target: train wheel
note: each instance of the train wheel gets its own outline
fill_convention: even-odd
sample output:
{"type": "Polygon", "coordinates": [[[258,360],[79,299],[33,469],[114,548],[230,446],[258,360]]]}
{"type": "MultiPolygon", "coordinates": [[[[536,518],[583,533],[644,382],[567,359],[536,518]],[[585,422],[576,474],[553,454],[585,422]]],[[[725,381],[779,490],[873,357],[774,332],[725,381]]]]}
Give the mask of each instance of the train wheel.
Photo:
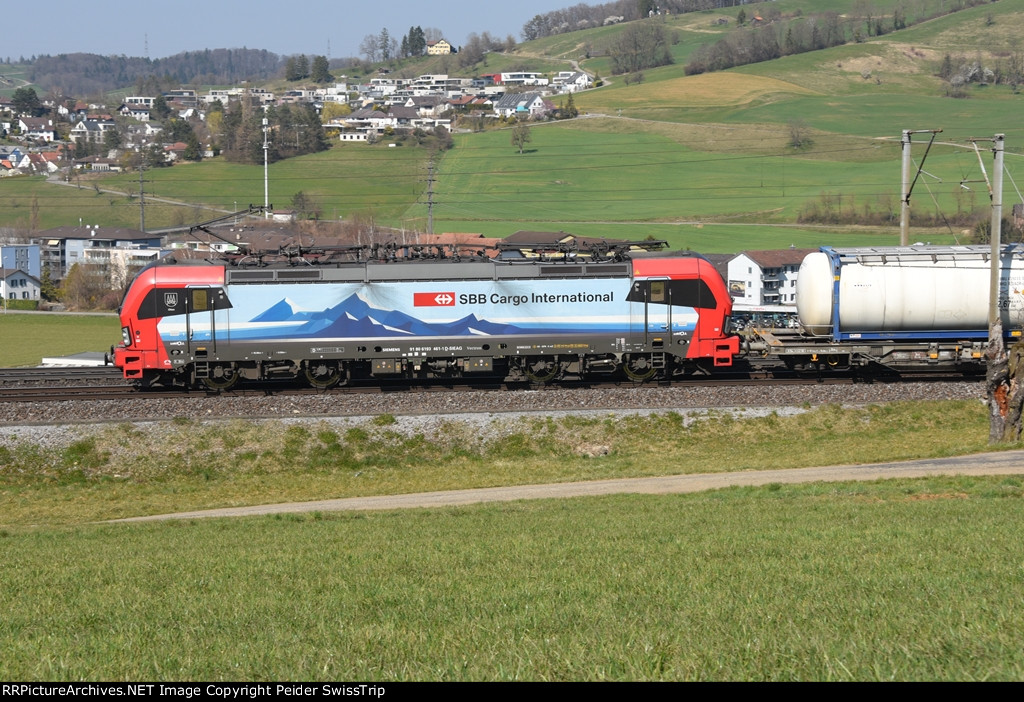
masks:
{"type": "Polygon", "coordinates": [[[643,354],[629,354],[623,357],[622,367],[625,374],[629,379],[635,382],[644,382],[654,377],[657,369],[652,365],[650,356],[643,354]]]}
{"type": "Polygon", "coordinates": [[[526,360],[524,367],[524,373],[529,380],[535,383],[544,384],[555,378],[559,367],[557,362],[554,358],[540,357],[534,357],[526,360]]]}
{"type": "Polygon", "coordinates": [[[324,389],[332,387],[337,384],[342,378],[342,370],[339,363],[331,361],[307,361],[305,365],[304,374],[306,379],[311,386],[324,389]]]}
{"type": "Polygon", "coordinates": [[[235,367],[228,365],[217,365],[210,368],[210,375],[202,380],[203,384],[210,389],[219,391],[229,389],[235,386],[240,378],[240,375],[235,367]]]}

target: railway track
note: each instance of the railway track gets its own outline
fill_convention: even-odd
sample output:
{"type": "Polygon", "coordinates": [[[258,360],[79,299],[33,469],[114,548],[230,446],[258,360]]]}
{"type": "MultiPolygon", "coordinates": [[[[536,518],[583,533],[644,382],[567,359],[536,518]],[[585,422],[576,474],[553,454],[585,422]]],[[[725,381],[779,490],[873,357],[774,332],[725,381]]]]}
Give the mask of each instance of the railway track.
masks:
{"type": "Polygon", "coordinates": [[[905,374],[901,376],[866,378],[845,374],[806,376],[766,369],[753,369],[748,372],[664,381],[653,381],[641,384],[624,381],[567,381],[540,386],[524,384],[508,385],[501,382],[458,382],[432,381],[411,383],[406,381],[366,381],[327,390],[290,384],[242,383],[228,391],[174,388],[140,390],[122,379],[119,372],[101,369],[0,369],[0,403],[36,403],[105,400],[155,400],[178,398],[232,397],[236,398],[279,397],[376,395],[492,392],[502,390],[518,391],[589,390],[595,391],[627,388],[686,388],[723,389],[745,387],[779,388],[790,386],[834,386],[868,384],[974,382],[975,378],[949,374],[905,374]]]}

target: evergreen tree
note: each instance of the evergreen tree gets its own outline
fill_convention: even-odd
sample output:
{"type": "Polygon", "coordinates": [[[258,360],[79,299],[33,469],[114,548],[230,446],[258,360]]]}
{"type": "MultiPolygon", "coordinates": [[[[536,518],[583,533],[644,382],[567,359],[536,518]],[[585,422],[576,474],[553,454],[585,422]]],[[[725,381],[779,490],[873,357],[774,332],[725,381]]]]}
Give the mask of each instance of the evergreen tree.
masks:
{"type": "Polygon", "coordinates": [[[420,26],[410,27],[408,38],[408,50],[410,56],[421,56],[425,54],[426,50],[426,38],[423,30],[420,26]]]}
{"type": "Polygon", "coordinates": [[[170,116],[171,110],[164,96],[159,94],[155,99],[151,111],[151,115],[158,120],[165,120],[170,116]]]}
{"type": "Polygon", "coordinates": [[[326,56],[315,56],[312,61],[311,74],[311,81],[318,84],[328,83],[333,81],[333,77],[329,71],[329,63],[326,56]]]}
{"type": "Polygon", "coordinates": [[[15,90],[11,98],[13,104],[15,109],[18,114],[27,114],[33,117],[41,116],[44,110],[41,102],[35,90],[30,87],[22,87],[15,90]]]}

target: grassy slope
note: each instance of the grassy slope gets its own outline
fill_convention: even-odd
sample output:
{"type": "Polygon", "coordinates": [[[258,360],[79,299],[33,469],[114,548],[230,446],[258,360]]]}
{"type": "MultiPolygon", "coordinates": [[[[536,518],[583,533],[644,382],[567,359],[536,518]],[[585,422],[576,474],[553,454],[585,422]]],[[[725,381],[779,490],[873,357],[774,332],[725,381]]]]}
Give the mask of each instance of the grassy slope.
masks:
{"type": "Polygon", "coordinates": [[[0,603],[5,613],[0,630],[0,677],[8,680],[537,680],[1019,680],[1024,674],[1022,594],[1018,557],[1021,481],[1011,477],[737,489],[681,496],[625,496],[394,513],[292,516],[4,533],[0,541],[0,603]]]}
{"type": "MultiPolygon", "coordinates": [[[[581,234],[616,236],[623,228],[638,229],[680,245],[712,252],[795,244],[895,242],[895,225],[884,232],[792,227],[800,208],[825,193],[841,195],[848,209],[894,207],[898,196],[898,139],[901,129],[943,128],[943,142],[929,154],[928,173],[915,192],[914,208],[951,214],[986,204],[983,191],[962,191],[957,183],[981,177],[976,160],[964,137],[1006,132],[1011,182],[1018,165],[1012,154],[1024,135],[1013,128],[1020,98],[1004,87],[972,88],[970,100],[945,99],[941,83],[932,74],[944,51],[963,52],[983,41],[995,51],[1013,45],[1012,31],[1023,15],[1013,3],[1002,2],[968,10],[867,42],[702,76],[684,76],[685,58],[702,42],[714,40],[733,28],[711,25],[716,18],[736,19],[733,14],[701,13],[668,18],[665,28],[678,34],[676,65],[645,71],[645,83],[626,86],[619,76],[607,87],[577,96],[577,105],[587,113],[604,113],[616,119],[536,127],[527,155],[516,155],[505,132],[457,135],[457,149],[441,157],[434,212],[435,231],[474,231],[501,236],[520,229],[563,229],[581,234]],[[813,130],[814,145],[797,152],[787,146],[790,121],[804,120],[813,130]],[[683,231],[675,223],[696,221],[720,231],[683,231]],[[786,231],[756,224],[787,225],[786,231]]],[[[318,200],[326,219],[359,214],[396,227],[426,227],[426,153],[413,147],[349,146],[273,165],[270,172],[271,202],[282,208],[299,189],[318,200]]],[[[262,168],[214,162],[150,172],[147,190],[166,197],[225,210],[262,200],[262,168]]],[[[138,221],[137,200],[70,190],[34,182],[0,185],[5,192],[0,217],[26,224],[34,193],[41,206],[41,227],[107,217],[126,227],[138,221]]],[[[476,73],[532,63],[545,70],[609,45],[624,28],[616,25],[547,38],[522,46],[518,55],[491,57],[476,73]]],[[[190,224],[208,217],[210,211],[152,204],[146,213],[149,227],[190,224]]],[[[103,182],[129,192],[139,189],[132,175],[106,177],[103,182]]],[[[951,243],[958,231],[921,232],[916,238],[951,243]]],[[[856,2],[816,4],[817,8],[852,13],[856,2]]],[[[412,74],[440,68],[427,63],[402,67],[412,74]]],[[[776,5],[784,13],[806,5],[789,0],[776,5]]],[[[600,70],[600,57],[586,64],[600,70]]],[[[885,11],[894,3],[874,3],[885,11]]]]}
{"type": "MultiPolygon", "coordinates": [[[[428,435],[399,435],[387,415],[346,427],[310,419],[291,424],[238,421],[206,425],[183,418],[153,426],[125,424],[105,426],[89,432],[65,450],[16,441],[9,449],[0,444],[0,528],[22,528],[34,524],[76,524],[107,519],[231,506],[483,487],[694,473],[713,473],[949,456],[987,449],[986,408],[979,402],[903,403],[864,408],[823,407],[804,414],[736,420],[729,414],[643,416],[503,419],[498,435],[453,417],[428,435]],[[595,447],[604,447],[606,454],[590,459],[595,447]]],[[[181,412],[202,414],[201,403],[183,402],[181,412]]]]}

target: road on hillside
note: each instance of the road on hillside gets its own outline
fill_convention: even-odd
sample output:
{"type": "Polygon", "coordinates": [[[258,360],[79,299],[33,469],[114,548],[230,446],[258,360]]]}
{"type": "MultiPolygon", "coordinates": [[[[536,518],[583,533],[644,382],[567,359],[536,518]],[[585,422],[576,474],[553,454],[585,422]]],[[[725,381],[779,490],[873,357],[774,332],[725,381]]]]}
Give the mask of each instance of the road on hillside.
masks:
{"type": "Polygon", "coordinates": [[[616,494],[660,494],[689,493],[736,486],[755,486],[777,483],[839,482],[949,475],[1024,475],[1024,450],[1018,450],[956,457],[876,464],[654,477],[459,490],[387,496],[361,497],[219,509],[111,520],[117,522],[128,522],[250,516],[290,513],[387,510],[459,506],[482,503],[540,499],[558,499],[616,494]]]}

